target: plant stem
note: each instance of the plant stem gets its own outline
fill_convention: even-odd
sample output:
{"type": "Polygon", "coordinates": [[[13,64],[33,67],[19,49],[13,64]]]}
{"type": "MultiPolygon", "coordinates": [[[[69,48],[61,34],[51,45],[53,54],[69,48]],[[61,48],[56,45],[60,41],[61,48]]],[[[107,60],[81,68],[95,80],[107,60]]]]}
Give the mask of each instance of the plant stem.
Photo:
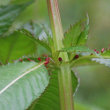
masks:
{"type": "MultiPolygon", "coordinates": [[[[59,81],[59,90],[60,98],[61,110],[73,110],[73,99],[72,84],[71,73],[71,69],[69,65],[70,64],[65,64],[65,62],[69,60],[68,58],[68,54],[66,52],[62,52],[61,54],[60,52],[60,57],[62,57],[64,64],[63,62],[60,66],[60,70],[58,75],[59,81]]],[[[54,46],[56,53],[59,49],[60,51],[63,47],[64,49],[63,41],[62,41],[64,37],[63,32],[62,26],[61,23],[60,15],[59,11],[58,4],[57,0],[47,0],[48,7],[48,11],[50,19],[52,32],[53,36],[54,46]]]]}
{"type": "Polygon", "coordinates": [[[61,110],[73,110],[73,95],[72,88],[71,77],[71,73],[69,64],[63,64],[65,65],[61,65],[60,69],[61,67],[61,72],[59,72],[58,76],[59,80],[59,84],[60,98],[61,110]]]}
{"type": "Polygon", "coordinates": [[[56,51],[61,49],[63,46],[62,42],[61,42],[63,38],[63,30],[62,29],[60,17],[58,7],[57,0],[47,0],[48,8],[49,15],[51,24],[52,31],[54,43],[54,46],[56,51]]]}

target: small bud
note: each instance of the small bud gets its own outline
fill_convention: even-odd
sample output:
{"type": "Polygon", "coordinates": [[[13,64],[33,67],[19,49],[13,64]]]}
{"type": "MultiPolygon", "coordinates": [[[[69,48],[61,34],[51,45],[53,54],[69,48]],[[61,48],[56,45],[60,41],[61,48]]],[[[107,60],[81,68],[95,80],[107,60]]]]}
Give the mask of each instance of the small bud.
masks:
{"type": "Polygon", "coordinates": [[[79,55],[75,55],[75,57],[73,58],[78,59],[79,57],[79,55]]]}
{"type": "Polygon", "coordinates": [[[103,48],[102,47],[101,53],[103,53],[105,49],[103,48]]]}
{"type": "Polygon", "coordinates": [[[99,51],[96,51],[97,54],[99,54],[99,51]]]}
{"type": "Polygon", "coordinates": [[[29,61],[31,61],[31,59],[29,58],[26,59],[29,61]]]}
{"type": "Polygon", "coordinates": [[[44,60],[46,61],[50,61],[50,57],[48,57],[44,60]]]}
{"type": "Polygon", "coordinates": [[[40,61],[42,61],[40,57],[36,58],[40,61]]]}
{"type": "Polygon", "coordinates": [[[46,68],[48,68],[47,64],[49,63],[45,62],[44,64],[46,68]]]}
{"type": "Polygon", "coordinates": [[[98,50],[94,49],[95,52],[98,50]]]}
{"type": "Polygon", "coordinates": [[[61,63],[62,59],[60,56],[58,59],[61,63]]]}
{"type": "Polygon", "coordinates": [[[20,59],[18,60],[21,62],[24,60],[20,59]]]}
{"type": "Polygon", "coordinates": [[[49,62],[50,61],[47,61],[43,64],[47,65],[49,62]]]}
{"type": "Polygon", "coordinates": [[[44,60],[47,61],[43,64],[48,64],[50,61],[50,57],[48,57],[44,60]]]}

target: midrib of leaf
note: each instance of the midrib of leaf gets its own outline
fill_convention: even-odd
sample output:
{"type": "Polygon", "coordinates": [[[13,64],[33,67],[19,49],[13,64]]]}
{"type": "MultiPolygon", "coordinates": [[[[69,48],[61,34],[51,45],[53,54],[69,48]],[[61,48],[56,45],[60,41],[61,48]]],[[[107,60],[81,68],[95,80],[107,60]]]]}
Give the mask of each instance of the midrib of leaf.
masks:
{"type": "Polygon", "coordinates": [[[0,95],[3,93],[10,87],[14,84],[20,79],[24,77],[26,75],[35,70],[44,64],[44,62],[40,64],[38,64],[35,66],[31,68],[26,70],[23,74],[19,76],[15,79],[12,81],[1,90],[0,91],[0,95]]]}

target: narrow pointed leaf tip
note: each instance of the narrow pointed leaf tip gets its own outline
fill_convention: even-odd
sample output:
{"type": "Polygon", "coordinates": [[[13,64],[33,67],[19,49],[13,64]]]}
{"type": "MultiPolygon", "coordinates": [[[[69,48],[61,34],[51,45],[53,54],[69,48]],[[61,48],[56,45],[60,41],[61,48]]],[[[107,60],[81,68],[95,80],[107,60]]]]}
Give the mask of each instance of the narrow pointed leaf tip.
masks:
{"type": "Polygon", "coordinates": [[[86,22],[84,26],[84,29],[81,33],[78,39],[77,44],[78,45],[85,45],[87,41],[89,32],[89,16],[87,14],[86,22]]]}
{"type": "Polygon", "coordinates": [[[75,25],[71,25],[70,27],[65,34],[64,40],[63,40],[65,47],[67,47],[76,46],[78,38],[81,32],[81,21],[77,22],[75,25]]]}
{"type": "Polygon", "coordinates": [[[82,20],[78,22],[74,25],[73,25],[69,28],[65,34],[65,37],[63,41],[66,48],[67,47],[76,46],[85,45],[87,41],[88,37],[89,29],[89,19],[88,14],[86,18],[87,19],[82,20]],[[83,28],[82,29],[82,24],[84,24],[83,28]],[[85,23],[83,23],[84,20],[85,23]]]}
{"type": "Polygon", "coordinates": [[[7,66],[1,66],[0,69],[0,110],[24,110],[28,108],[32,102],[40,96],[47,86],[49,82],[49,78],[48,73],[46,69],[43,65],[45,63],[36,64],[38,63],[32,62],[25,62],[21,63],[19,62],[15,64],[5,65],[7,66]]]}

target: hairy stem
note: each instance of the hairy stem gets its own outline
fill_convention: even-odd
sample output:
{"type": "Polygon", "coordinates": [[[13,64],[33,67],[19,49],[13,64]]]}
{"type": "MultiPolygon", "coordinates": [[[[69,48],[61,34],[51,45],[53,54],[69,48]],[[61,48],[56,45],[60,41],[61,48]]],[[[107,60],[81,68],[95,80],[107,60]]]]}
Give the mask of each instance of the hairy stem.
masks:
{"type": "MultiPolygon", "coordinates": [[[[60,70],[58,75],[59,81],[59,88],[60,98],[61,110],[73,110],[73,96],[72,87],[71,70],[69,64],[65,64],[66,61],[68,61],[68,56],[66,52],[62,52],[61,54],[60,52],[60,57],[62,57],[64,64],[63,62],[61,66],[60,64],[60,70]]],[[[61,23],[60,15],[59,11],[58,4],[57,0],[47,0],[48,7],[48,11],[50,19],[51,27],[53,36],[54,46],[56,53],[59,49],[60,51],[64,46],[62,41],[64,37],[63,32],[63,31],[61,23]]]]}

